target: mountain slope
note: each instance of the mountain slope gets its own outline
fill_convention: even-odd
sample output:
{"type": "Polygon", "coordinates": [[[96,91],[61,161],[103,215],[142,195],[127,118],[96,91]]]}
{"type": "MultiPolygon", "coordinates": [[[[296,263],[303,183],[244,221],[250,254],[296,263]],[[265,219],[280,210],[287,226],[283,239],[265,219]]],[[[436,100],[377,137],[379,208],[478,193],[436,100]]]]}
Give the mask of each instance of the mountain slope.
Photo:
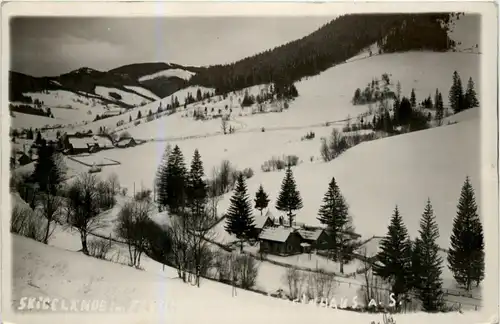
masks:
{"type": "Polygon", "coordinates": [[[190,80],[191,84],[196,84],[216,88],[219,93],[240,89],[254,85],[271,82],[286,83],[299,80],[304,77],[316,75],[336,64],[342,63],[368,46],[377,42],[382,53],[401,51],[419,50],[445,51],[453,48],[454,44],[448,37],[448,25],[450,18],[450,13],[424,14],[352,14],[341,16],[307,36],[264,52],[228,65],[218,65],[210,67],[201,71],[190,80]]]}

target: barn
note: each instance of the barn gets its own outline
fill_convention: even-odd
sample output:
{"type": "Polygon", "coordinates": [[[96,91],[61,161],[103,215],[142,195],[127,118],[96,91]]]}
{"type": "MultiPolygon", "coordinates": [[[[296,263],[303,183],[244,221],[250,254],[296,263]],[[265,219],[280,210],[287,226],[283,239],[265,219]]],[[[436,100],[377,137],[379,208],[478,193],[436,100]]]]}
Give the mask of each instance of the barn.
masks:
{"type": "Polygon", "coordinates": [[[125,138],[118,141],[116,144],[117,147],[122,148],[133,147],[137,145],[136,141],[132,138],[125,138]]]}
{"type": "Polygon", "coordinates": [[[302,238],[303,243],[305,243],[313,249],[318,250],[325,250],[329,248],[329,236],[323,228],[310,228],[304,227],[297,230],[297,231],[302,238]]]}
{"type": "Polygon", "coordinates": [[[302,246],[301,248],[302,238],[295,229],[288,227],[268,227],[263,229],[259,235],[260,245],[260,252],[283,256],[287,256],[302,253],[302,246]]]}

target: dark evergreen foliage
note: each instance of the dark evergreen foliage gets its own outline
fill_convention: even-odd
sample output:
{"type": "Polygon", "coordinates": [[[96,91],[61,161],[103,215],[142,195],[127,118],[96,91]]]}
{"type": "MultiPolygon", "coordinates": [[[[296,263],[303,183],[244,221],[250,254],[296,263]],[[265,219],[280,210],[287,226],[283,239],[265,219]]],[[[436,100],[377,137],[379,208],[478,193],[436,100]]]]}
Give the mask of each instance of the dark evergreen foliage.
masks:
{"type": "Polygon", "coordinates": [[[197,216],[201,216],[205,210],[206,205],[208,201],[208,192],[207,185],[203,178],[204,178],[204,173],[203,164],[198,150],[196,149],[194,153],[192,161],[191,166],[187,179],[187,186],[186,190],[187,204],[191,211],[191,214],[197,216]]]}
{"type": "Polygon", "coordinates": [[[398,209],[396,205],[389,227],[387,235],[380,241],[380,251],[376,256],[376,262],[373,266],[374,273],[384,279],[390,281],[392,288],[392,292],[396,301],[396,306],[399,307],[400,303],[411,288],[412,283],[411,260],[411,243],[409,239],[408,233],[398,209]]]}
{"type": "Polygon", "coordinates": [[[474,282],[478,285],[484,278],[484,239],[483,230],[480,218],[478,214],[474,191],[468,176],[463,185],[457,209],[457,214],[454,219],[451,240],[451,248],[449,249],[447,258],[449,266],[457,283],[469,290],[474,282]]]}
{"type": "Polygon", "coordinates": [[[318,212],[318,219],[322,224],[326,226],[330,241],[330,247],[333,253],[334,260],[339,261],[341,266],[340,270],[343,274],[343,267],[344,263],[352,258],[352,253],[355,246],[355,241],[353,238],[354,228],[352,224],[352,221],[349,215],[348,206],[336,182],[334,177],[333,177],[324,196],[322,204],[318,212]]]}
{"type": "Polygon", "coordinates": [[[413,88],[411,92],[410,99],[411,107],[414,108],[416,107],[416,97],[414,89],[413,88]]]}
{"type": "Polygon", "coordinates": [[[350,14],[341,16],[323,26],[316,31],[305,37],[227,65],[217,65],[202,69],[190,79],[189,84],[216,88],[216,94],[221,94],[259,84],[274,83],[279,87],[283,85],[289,85],[305,77],[315,75],[352,57],[368,46],[378,41],[382,52],[405,51],[419,49],[429,49],[441,51],[447,50],[453,46],[453,42],[448,38],[445,27],[441,26],[440,21],[448,22],[449,13],[439,13],[429,14],[424,14],[350,14]],[[384,42],[379,41],[388,35],[384,42]]]}
{"type": "Polygon", "coordinates": [[[292,225],[295,216],[294,211],[300,210],[303,206],[302,199],[298,190],[297,191],[295,180],[290,165],[287,166],[285,177],[282,182],[281,189],[276,204],[276,209],[286,213],[288,217],[290,226],[292,225]]]}
{"type": "Polygon", "coordinates": [[[467,89],[465,93],[465,99],[464,97],[465,103],[465,109],[473,108],[479,106],[479,102],[477,98],[476,92],[474,88],[474,83],[472,79],[473,78],[469,78],[467,86],[467,89]]]}
{"type": "Polygon", "coordinates": [[[168,207],[170,212],[175,214],[181,212],[186,203],[187,170],[186,169],[183,155],[179,147],[176,145],[168,157],[167,167],[162,177],[166,183],[162,195],[166,196],[164,204],[168,207]]]}
{"type": "Polygon", "coordinates": [[[60,185],[63,181],[65,177],[65,172],[63,163],[56,153],[55,148],[51,145],[41,145],[38,149],[38,158],[36,162],[32,176],[34,182],[38,184],[40,191],[53,195],[56,194],[60,185]]]}
{"type": "Polygon", "coordinates": [[[464,99],[463,90],[462,86],[461,79],[457,71],[454,71],[453,76],[453,80],[452,85],[449,92],[449,99],[450,105],[454,112],[454,113],[458,113],[463,110],[464,110],[464,99]]]}
{"type": "Polygon", "coordinates": [[[442,275],[442,259],[439,254],[439,247],[436,241],[439,237],[439,232],[432,206],[429,198],[427,202],[420,224],[419,237],[416,241],[413,253],[413,259],[417,264],[413,264],[414,284],[419,299],[422,303],[423,310],[429,312],[435,312],[441,310],[443,305],[442,275]]]}
{"type": "Polygon", "coordinates": [[[244,176],[240,173],[238,176],[235,190],[233,195],[230,200],[230,206],[226,214],[226,221],[225,230],[229,233],[234,235],[241,241],[240,250],[243,251],[243,241],[250,239],[255,237],[255,226],[252,214],[252,209],[249,197],[247,193],[247,189],[244,176]]]}
{"type": "Polygon", "coordinates": [[[263,186],[261,185],[260,185],[258,190],[255,195],[254,204],[255,202],[255,208],[259,210],[262,216],[263,210],[263,209],[267,208],[270,201],[268,195],[264,190],[263,186]]]}

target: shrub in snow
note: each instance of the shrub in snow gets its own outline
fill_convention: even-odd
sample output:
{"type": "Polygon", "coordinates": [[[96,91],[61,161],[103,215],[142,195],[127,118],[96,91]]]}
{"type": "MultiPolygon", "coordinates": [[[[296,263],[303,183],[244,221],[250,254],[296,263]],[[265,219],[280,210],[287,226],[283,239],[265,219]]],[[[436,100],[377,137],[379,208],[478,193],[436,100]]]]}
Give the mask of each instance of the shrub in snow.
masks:
{"type": "Polygon", "coordinates": [[[298,165],[299,161],[299,157],[295,155],[285,155],[281,158],[277,157],[273,157],[267,161],[261,166],[261,170],[264,172],[268,172],[285,169],[287,165],[294,166],[298,165]]]}
{"type": "Polygon", "coordinates": [[[242,255],[232,255],[230,263],[231,279],[233,284],[240,287],[244,289],[249,289],[255,286],[258,273],[258,264],[254,257],[244,254],[242,255]]]}
{"type": "Polygon", "coordinates": [[[136,126],[140,124],[142,122],[140,120],[136,120],[134,123],[134,126],[136,126]]]}
{"type": "Polygon", "coordinates": [[[33,239],[39,242],[43,242],[46,234],[47,222],[39,215],[29,208],[27,207],[13,206],[11,213],[11,220],[10,229],[11,233],[13,233],[33,239]]]}
{"type": "Polygon", "coordinates": [[[315,133],[311,131],[312,132],[309,132],[300,139],[302,140],[310,140],[315,138],[315,133]]]}
{"type": "Polygon", "coordinates": [[[242,172],[244,176],[248,179],[249,179],[254,176],[254,171],[250,168],[245,168],[242,172]]]}
{"type": "Polygon", "coordinates": [[[152,191],[149,189],[143,189],[135,194],[134,199],[138,201],[150,201],[152,200],[151,193],[152,195],[152,191]]]}
{"type": "Polygon", "coordinates": [[[108,260],[107,256],[110,251],[112,247],[112,242],[113,241],[100,238],[95,239],[91,240],[88,243],[88,249],[89,255],[99,259],[108,260]]]}

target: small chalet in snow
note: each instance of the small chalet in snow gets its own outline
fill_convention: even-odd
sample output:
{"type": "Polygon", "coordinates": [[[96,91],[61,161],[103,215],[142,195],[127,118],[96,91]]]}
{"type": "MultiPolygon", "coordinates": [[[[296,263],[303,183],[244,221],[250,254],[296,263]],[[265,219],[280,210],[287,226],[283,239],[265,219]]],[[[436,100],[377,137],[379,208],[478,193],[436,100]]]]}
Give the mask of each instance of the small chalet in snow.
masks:
{"type": "Polygon", "coordinates": [[[290,227],[268,227],[263,229],[259,235],[260,245],[260,252],[272,254],[276,255],[287,256],[302,253],[302,246],[301,248],[302,239],[296,230],[290,227]]]}
{"type": "Polygon", "coordinates": [[[137,145],[136,141],[132,138],[125,138],[118,141],[116,144],[117,147],[122,148],[133,147],[137,145]]]}
{"type": "Polygon", "coordinates": [[[259,214],[255,214],[257,215],[254,215],[254,219],[255,229],[257,230],[257,234],[260,234],[264,228],[272,227],[274,225],[273,221],[267,214],[263,216],[259,214]]]}
{"type": "Polygon", "coordinates": [[[72,137],[68,138],[69,147],[66,148],[68,153],[74,155],[84,153],[89,153],[90,151],[91,145],[89,145],[88,140],[87,138],[83,138],[72,137]]]}
{"type": "Polygon", "coordinates": [[[330,237],[323,228],[310,228],[304,227],[297,230],[302,238],[303,246],[306,249],[324,250],[328,249],[330,241],[330,237]]]}

